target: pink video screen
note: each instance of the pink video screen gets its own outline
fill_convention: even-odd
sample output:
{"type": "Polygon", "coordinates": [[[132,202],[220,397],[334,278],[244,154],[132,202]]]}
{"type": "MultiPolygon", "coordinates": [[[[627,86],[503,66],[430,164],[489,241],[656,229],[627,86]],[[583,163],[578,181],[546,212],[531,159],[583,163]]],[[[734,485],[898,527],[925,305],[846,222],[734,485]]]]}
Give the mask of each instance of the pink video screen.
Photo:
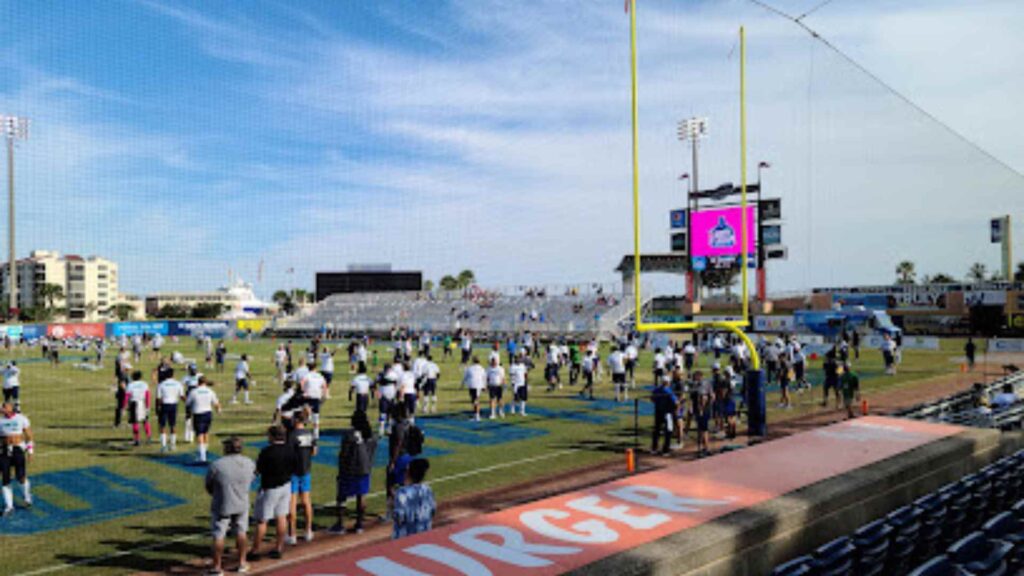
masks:
{"type": "MultiPolygon", "coordinates": [[[[727,208],[696,211],[691,214],[691,257],[738,256],[742,254],[740,249],[742,238],[742,207],[731,207],[727,208]]],[[[747,246],[748,254],[754,254],[756,242],[756,212],[754,206],[747,206],[747,225],[748,229],[747,246]]]]}

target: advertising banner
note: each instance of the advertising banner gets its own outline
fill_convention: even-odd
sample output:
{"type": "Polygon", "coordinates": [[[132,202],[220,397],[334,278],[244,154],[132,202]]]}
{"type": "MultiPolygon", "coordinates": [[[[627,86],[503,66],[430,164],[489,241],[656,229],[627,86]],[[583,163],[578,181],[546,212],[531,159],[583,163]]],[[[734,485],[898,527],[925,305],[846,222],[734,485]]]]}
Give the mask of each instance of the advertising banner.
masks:
{"type": "Polygon", "coordinates": [[[795,318],[791,315],[784,315],[782,316],[755,316],[753,324],[755,332],[792,332],[795,328],[795,318]]]}
{"type": "MultiPolygon", "coordinates": [[[[698,257],[737,256],[742,254],[741,246],[742,232],[742,209],[738,207],[699,211],[691,213],[691,256],[698,257]]],[[[754,205],[747,208],[748,239],[746,249],[751,258],[756,256],[756,211],[754,205]]]]}
{"type": "Polygon", "coordinates": [[[207,335],[216,338],[224,336],[229,330],[229,321],[198,321],[174,321],[170,322],[169,331],[170,335],[186,336],[207,335]]]}
{"type": "Polygon", "coordinates": [[[7,326],[0,327],[0,331],[8,337],[12,339],[20,339],[23,333],[24,327],[21,325],[9,325],[7,326]]]}
{"type": "MultiPolygon", "coordinates": [[[[903,335],[902,346],[905,349],[934,350],[939,350],[939,338],[931,336],[911,336],[903,335]]],[[[876,334],[870,334],[862,337],[861,346],[868,349],[881,347],[884,341],[883,336],[876,334]]]]}
{"type": "Polygon", "coordinates": [[[237,331],[242,332],[251,331],[252,333],[257,334],[263,331],[267,324],[266,320],[247,319],[237,320],[237,331]]]}
{"type": "Polygon", "coordinates": [[[164,335],[169,335],[169,323],[166,321],[149,321],[147,322],[122,322],[112,323],[107,325],[107,336],[113,337],[128,336],[132,336],[146,334],[153,335],[157,334],[164,335]]]}
{"type": "Polygon", "coordinates": [[[22,336],[27,340],[32,340],[40,338],[47,334],[47,325],[37,324],[35,325],[24,325],[22,328],[22,336]]]}
{"type": "Polygon", "coordinates": [[[994,338],[988,341],[988,353],[1007,352],[1019,353],[1024,351],[1024,339],[1008,339],[994,338]]]}
{"type": "Polygon", "coordinates": [[[673,229],[685,229],[687,221],[686,216],[686,209],[678,209],[670,211],[670,227],[673,229]]]}
{"type": "Polygon", "coordinates": [[[59,324],[51,324],[46,327],[46,334],[55,338],[71,338],[75,337],[106,338],[106,326],[102,323],[61,323],[59,324]]]}

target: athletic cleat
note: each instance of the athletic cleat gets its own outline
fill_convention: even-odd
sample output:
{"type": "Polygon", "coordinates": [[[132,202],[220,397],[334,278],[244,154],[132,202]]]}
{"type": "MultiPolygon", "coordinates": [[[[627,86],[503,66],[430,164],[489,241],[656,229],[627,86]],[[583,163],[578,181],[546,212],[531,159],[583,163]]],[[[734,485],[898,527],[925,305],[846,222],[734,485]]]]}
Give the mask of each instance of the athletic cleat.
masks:
{"type": "Polygon", "coordinates": [[[336,523],[328,529],[328,533],[335,535],[342,535],[346,533],[343,527],[340,523],[336,523]]]}
{"type": "Polygon", "coordinates": [[[294,536],[286,536],[285,539],[285,543],[288,545],[293,546],[297,545],[297,538],[294,536]]]}
{"type": "Polygon", "coordinates": [[[15,508],[11,507],[3,510],[2,517],[7,517],[13,514],[15,510],[13,509],[15,508]]]}
{"type": "Polygon", "coordinates": [[[311,531],[307,531],[304,538],[305,542],[312,542],[314,538],[314,533],[311,531]]]}

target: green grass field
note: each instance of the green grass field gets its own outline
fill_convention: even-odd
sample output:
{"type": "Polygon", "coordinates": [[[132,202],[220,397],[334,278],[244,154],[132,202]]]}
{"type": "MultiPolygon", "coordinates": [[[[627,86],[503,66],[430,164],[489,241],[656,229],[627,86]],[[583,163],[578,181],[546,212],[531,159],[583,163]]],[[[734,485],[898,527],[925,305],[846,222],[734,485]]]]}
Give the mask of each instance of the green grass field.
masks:
{"type": "MultiPolygon", "coordinates": [[[[208,498],[202,488],[202,469],[182,464],[193,457],[194,446],[179,442],[177,454],[161,455],[154,418],[154,444],[131,448],[129,429],[114,430],[111,363],[96,373],[73,367],[73,352],[63,352],[64,364],[55,368],[38,360],[38,350],[13,355],[22,367],[22,403],[36,436],[37,453],[29,468],[38,505],[30,512],[20,508],[13,517],[0,520],[0,539],[3,543],[5,574],[39,574],[64,571],[76,574],[117,574],[140,570],[161,570],[172,564],[207,554],[208,498]]],[[[615,406],[607,380],[598,386],[599,402],[582,401],[571,388],[546,394],[541,369],[531,371],[531,416],[511,416],[497,423],[470,423],[464,412],[471,408],[466,394],[460,387],[461,373],[457,360],[441,361],[440,417],[419,418],[433,455],[430,476],[442,507],[445,499],[525,482],[535,478],[620,458],[623,449],[633,444],[633,404],[615,406]]],[[[225,374],[211,374],[225,410],[214,422],[211,450],[219,453],[219,438],[235,432],[251,443],[262,442],[279,389],[274,382],[270,341],[229,342],[229,354],[249,353],[256,382],[251,406],[227,404],[233,388],[230,359],[225,374]]],[[[330,443],[330,431],[346,427],[353,407],[347,400],[347,358],[339,348],[333,399],[325,404],[322,424],[325,434],[322,457],[314,467],[314,503],[333,502],[337,442],[330,443]]],[[[865,351],[858,366],[867,392],[957,370],[950,358],[959,353],[961,343],[950,340],[937,352],[907,351],[899,377],[881,377],[881,360],[877,351],[865,351]]],[[[821,392],[796,396],[797,407],[783,412],[775,411],[778,393],[769,393],[769,422],[812,412],[821,392]]],[[[639,387],[650,383],[650,353],[643,353],[638,372],[638,395],[647,396],[639,387]]],[[[177,348],[188,358],[200,355],[190,340],[168,346],[165,353],[177,348]]],[[[640,446],[648,447],[650,417],[640,417],[640,446]]],[[[383,469],[374,469],[372,492],[383,490],[383,469]]],[[[371,514],[380,513],[385,500],[378,495],[369,500],[371,514]]],[[[157,363],[150,352],[141,366],[147,376],[157,363]]],[[[813,381],[821,381],[819,362],[812,362],[808,371],[813,381]]],[[[332,519],[321,517],[316,525],[326,528],[332,519]]],[[[247,445],[246,453],[254,458],[259,448],[247,445]]],[[[381,347],[381,359],[390,352],[381,347]]]]}

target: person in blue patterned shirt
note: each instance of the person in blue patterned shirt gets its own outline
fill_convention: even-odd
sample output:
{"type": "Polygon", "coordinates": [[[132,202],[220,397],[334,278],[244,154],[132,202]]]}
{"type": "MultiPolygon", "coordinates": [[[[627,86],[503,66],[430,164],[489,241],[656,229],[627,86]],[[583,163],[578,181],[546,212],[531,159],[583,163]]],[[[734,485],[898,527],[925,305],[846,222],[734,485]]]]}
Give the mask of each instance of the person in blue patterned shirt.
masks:
{"type": "Polygon", "coordinates": [[[434,494],[429,486],[423,483],[429,467],[429,460],[420,458],[412,461],[409,466],[406,485],[398,489],[394,497],[393,524],[393,540],[430,530],[436,510],[434,494]]]}

